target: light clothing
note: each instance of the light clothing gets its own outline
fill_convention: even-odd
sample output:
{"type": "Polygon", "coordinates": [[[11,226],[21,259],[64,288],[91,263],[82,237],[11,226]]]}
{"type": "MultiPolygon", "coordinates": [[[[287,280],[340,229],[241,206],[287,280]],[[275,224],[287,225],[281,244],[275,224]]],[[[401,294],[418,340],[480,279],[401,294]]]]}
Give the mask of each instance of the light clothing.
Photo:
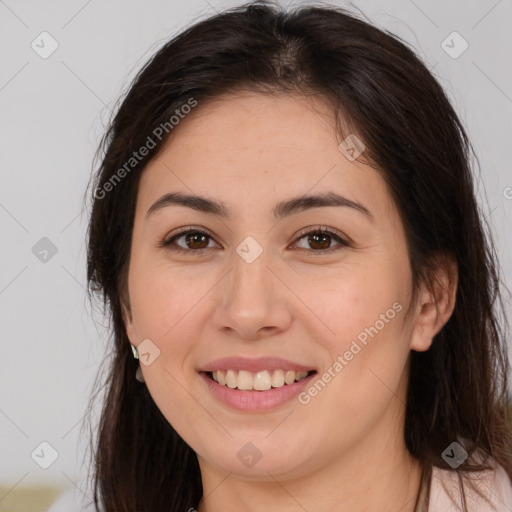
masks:
{"type": "MultiPolygon", "coordinates": [[[[512,512],[512,484],[505,470],[501,465],[497,469],[476,473],[467,473],[463,479],[468,512],[512,512]],[[469,487],[469,479],[477,484],[479,490],[485,495],[489,497],[495,509],[469,487]]],[[[428,512],[462,512],[462,499],[459,487],[459,480],[455,471],[440,469],[434,465],[432,475],[428,512]]]]}

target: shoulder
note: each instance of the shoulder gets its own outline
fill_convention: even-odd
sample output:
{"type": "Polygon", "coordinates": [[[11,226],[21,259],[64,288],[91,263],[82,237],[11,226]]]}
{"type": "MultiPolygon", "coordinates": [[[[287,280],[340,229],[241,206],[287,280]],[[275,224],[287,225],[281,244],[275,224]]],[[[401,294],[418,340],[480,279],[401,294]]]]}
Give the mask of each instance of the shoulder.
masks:
{"type": "Polygon", "coordinates": [[[463,474],[453,470],[441,469],[433,465],[428,512],[463,512],[459,478],[461,474],[464,485],[464,490],[468,512],[500,512],[512,510],[512,483],[504,468],[491,459],[494,469],[490,470],[463,474]],[[491,504],[483,497],[478,494],[488,497],[491,504]],[[474,488],[478,489],[478,493],[474,488]]]}

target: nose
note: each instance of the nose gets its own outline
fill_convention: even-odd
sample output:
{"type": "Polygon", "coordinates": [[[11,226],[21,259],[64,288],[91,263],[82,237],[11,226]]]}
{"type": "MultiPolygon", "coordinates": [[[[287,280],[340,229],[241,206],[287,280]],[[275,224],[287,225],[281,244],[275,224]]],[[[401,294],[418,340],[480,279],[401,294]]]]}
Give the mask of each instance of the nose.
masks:
{"type": "Polygon", "coordinates": [[[264,251],[257,259],[249,263],[235,252],[233,259],[234,263],[232,268],[215,289],[215,311],[213,317],[213,323],[216,328],[240,339],[251,340],[256,340],[277,334],[287,330],[291,324],[292,316],[291,304],[289,304],[290,292],[287,288],[276,276],[277,270],[269,268],[270,262],[264,251]]]}

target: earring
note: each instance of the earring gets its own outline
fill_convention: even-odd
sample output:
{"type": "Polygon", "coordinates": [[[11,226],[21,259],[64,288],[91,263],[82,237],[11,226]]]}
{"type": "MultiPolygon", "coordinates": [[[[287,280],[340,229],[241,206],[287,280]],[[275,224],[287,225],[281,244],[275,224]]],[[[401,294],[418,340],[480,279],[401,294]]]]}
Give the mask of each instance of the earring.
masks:
{"type": "MultiPolygon", "coordinates": [[[[144,377],[142,373],[140,365],[139,365],[136,371],[135,377],[138,382],[144,383],[145,381],[144,377]]],[[[131,346],[132,352],[135,359],[139,359],[138,348],[132,345],[131,346]]]]}
{"type": "Polygon", "coordinates": [[[145,381],[144,377],[142,373],[140,365],[139,366],[138,368],[137,368],[135,376],[136,380],[140,382],[140,383],[144,383],[145,381]]]}

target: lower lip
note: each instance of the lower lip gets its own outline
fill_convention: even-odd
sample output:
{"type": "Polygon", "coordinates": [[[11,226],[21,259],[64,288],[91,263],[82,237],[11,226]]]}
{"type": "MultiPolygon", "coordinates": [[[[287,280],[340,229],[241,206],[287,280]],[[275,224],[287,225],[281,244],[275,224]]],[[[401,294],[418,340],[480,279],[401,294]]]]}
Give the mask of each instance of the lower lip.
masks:
{"type": "Polygon", "coordinates": [[[224,404],[234,409],[242,411],[265,411],[279,407],[296,397],[307,385],[314,376],[314,373],[301,380],[290,385],[285,385],[278,388],[272,388],[266,391],[247,391],[235,389],[222,385],[211,379],[204,372],[200,372],[201,377],[215,397],[224,404]]]}

